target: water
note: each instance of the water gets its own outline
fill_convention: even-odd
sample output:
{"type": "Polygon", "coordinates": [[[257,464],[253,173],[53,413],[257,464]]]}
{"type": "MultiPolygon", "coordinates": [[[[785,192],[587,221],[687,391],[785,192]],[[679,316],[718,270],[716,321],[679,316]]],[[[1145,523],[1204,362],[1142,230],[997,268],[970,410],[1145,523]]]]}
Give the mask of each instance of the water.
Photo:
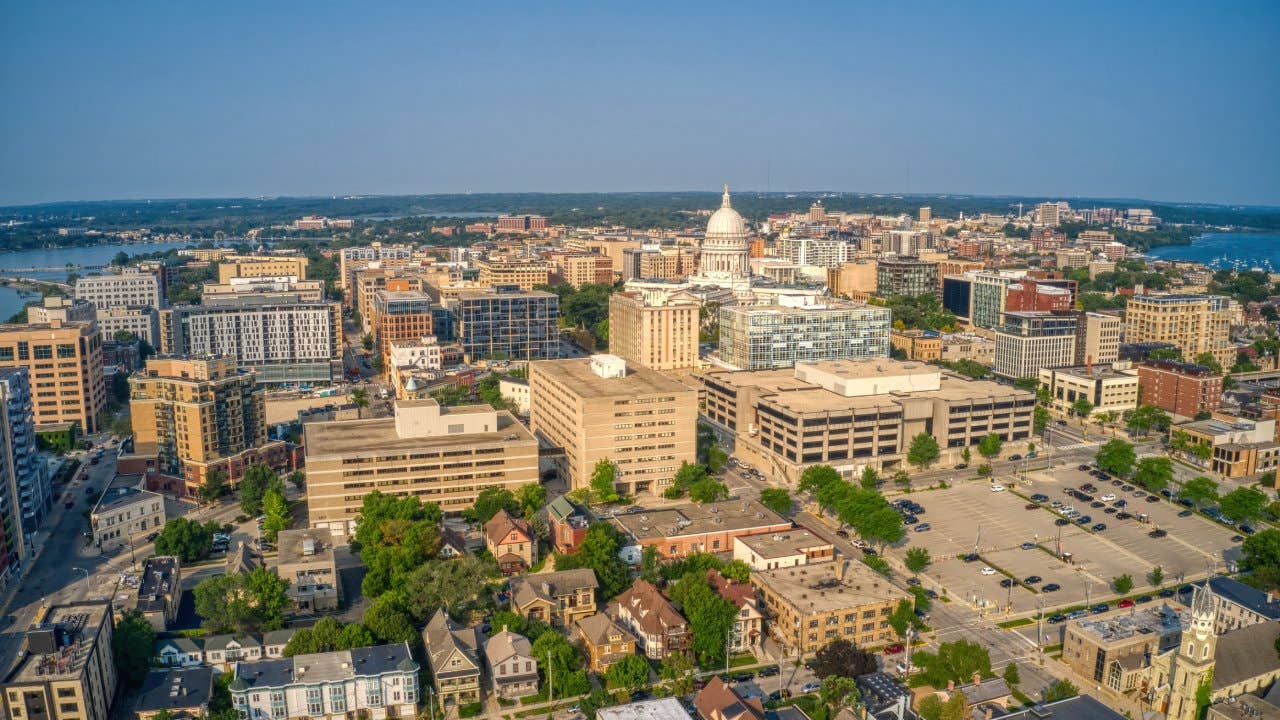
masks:
{"type": "Polygon", "coordinates": [[[1192,241],[1192,245],[1178,246],[1174,245],[1155,248],[1146,253],[1152,257],[1170,260],[1185,260],[1203,263],[1216,268],[1226,268],[1237,267],[1241,269],[1259,267],[1269,270],[1280,269],[1280,234],[1268,233],[1208,233],[1192,241]]]}
{"type": "Polygon", "coordinates": [[[8,286],[0,286],[0,323],[5,321],[24,307],[27,302],[39,299],[38,294],[29,294],[25,297],[21,296],[18,290],[8,286]]]}
{"type": "Polygon", "coordinates": [[[85,266],[108,265],[118,252],[122,251],[130,255],[165,251],[192,246],[193,242],[165,242],[161,243],[143,243],[100,245],[81,247],[51,248],[0,253],[0,275],[19,276],[64,281],[68,272],[64,269],[67,263],[85,266]],[[24,268],[56,268],[50,271],[22,272],[17,270],[24,268]]]}

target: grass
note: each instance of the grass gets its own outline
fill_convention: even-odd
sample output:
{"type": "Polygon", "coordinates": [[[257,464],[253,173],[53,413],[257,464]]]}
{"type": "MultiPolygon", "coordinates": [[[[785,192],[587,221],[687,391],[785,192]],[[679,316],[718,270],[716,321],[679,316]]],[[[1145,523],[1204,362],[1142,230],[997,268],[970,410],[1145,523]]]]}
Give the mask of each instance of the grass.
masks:
{"type": "Polygon", "coordinates": [[[1022,618],[1003,622],[997,624],[997,627],[1004,629],[1011,629],[1033,624],[1036,620],[1028,618],[1022,618]]]}
{"type": "Polygon", "coordinates": [[[460,718],[470,718],[480,714],[483,709],[483,705],[479,702],[474,702],[459,707],[458,710],[460,718]]]}
{"type": "Polygon", "coordinates": [[[522,705],[526,705],[543,702],[548,699],[545,690],[519,698],[519,703],[522,705]]]}
{"type": "Polygon", "coordinates": [[[1032,699],[1023,693],[1016,687],[1011,687],[1011,692],[1016,701],[1026,706],[1032,706],[1036,704],[1032,699]]]}
{"type": "Polygon", "coordinates": [[[754,665],[758,663],[758,661],[755,656],[749,653],[732,656],[729,661],[729,668],[736,668],[754,665]]]}

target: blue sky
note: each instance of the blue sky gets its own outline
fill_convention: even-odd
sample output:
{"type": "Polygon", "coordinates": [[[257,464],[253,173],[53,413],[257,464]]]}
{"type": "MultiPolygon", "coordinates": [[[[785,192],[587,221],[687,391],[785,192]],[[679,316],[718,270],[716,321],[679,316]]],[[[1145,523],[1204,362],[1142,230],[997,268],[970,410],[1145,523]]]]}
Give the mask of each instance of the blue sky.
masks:
{"type": "Polygon", "coordinates": [[[0,204],[110,198],[518,191],[715,190],[723,182],[745,189],[1049,195],[1264,204],[1280,202],[1280,2],[1119,3],[483,2],[462,3],[188,2],[0,2],[0,204]]]}

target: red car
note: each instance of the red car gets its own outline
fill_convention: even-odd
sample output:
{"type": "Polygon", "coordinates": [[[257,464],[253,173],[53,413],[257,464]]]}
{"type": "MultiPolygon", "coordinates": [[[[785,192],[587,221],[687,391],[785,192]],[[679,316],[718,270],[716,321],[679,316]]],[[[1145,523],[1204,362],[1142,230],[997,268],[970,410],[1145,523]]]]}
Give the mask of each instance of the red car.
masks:
{"type": "Polygon", "coordinates": [[[898,654],[904,652],[905,648],[903,644],[898,643],[887,646],[884,650],[885,655],[893,655],[898,654]]]}
{"type": "Polygon", "coordinates": [[[1134,606],[1135,602],[1131,599],[1125,599],[1120,601],[1117,605],[1118,608],[1128,608],[1134,606]]]}

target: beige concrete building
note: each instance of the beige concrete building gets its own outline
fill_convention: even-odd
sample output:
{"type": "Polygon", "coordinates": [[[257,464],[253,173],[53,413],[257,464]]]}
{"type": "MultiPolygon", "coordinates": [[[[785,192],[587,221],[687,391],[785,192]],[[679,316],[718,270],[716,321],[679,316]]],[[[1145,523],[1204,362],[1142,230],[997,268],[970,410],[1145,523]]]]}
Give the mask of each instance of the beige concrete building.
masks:
{"type": "MultiPolygon", "coordinates": [[[[106,551],[129,546],[133,543],[142,545],[147,534],[160,531],[166,521],[164,498],[160,494],[133,487],[111,487],[104,493],[90,514],[90,521],[96,546],[106,551]]],[[[140,482],[140,476],[131,476],[140,482]]]]}
{"type": "Polygon", "coordinates": [[[705,390],[705,418],[736,434],[735,456],[769,476],[796,483],[806,466],[827,463],[849,478],[869,465],[883,471],[901,467],[912,438],[925,431],[933,434],[942,452],[941,462],[954,461],[966,447],[976,445],[986,434],[999,434],[1006,443],[1030,438],[1034,394],[995,382],[967,379],[932,366],[884,359],[856,361],[845,360],[798,364],[793,370],[745,371],[712,370],[694,374],[705,390]]]}
{"type": "Polygon", "coordinates": [[[1081,312],[1078,317],[1075,348],[1075,365],[1092,365],[1113,363],[1118,360],[1123,323],[1119,316],[1093,312],[1081,312]]]}
{"type": "Polygon", "coordinates": [[[77,423],[83,433],[99,432],[98,417],[105,406],[105,388],[102,364],[102,337],[95,322],[62,322],[55,319],[47,324],[0,324],[0,367],[24,367],[28,370],[33,400],[34,417],[36,426],[70,422],[77,423]]]}
{"type": "Polygon", "coordinates": [[[857,299],[863,299],[877,292],[877,261],[873,259],[863,259],[843,263],[836,267],[827,269],[827,283],[829,292],[833,295],[857,299]]]}
{"type": "Polygon", "coordinates": [[[82,277],[77,279],[75,285],[75,296],[92,304],[99,310],[119,306],[148,306],[159,308],[164,304],[159,276],[130,266],[117,273],[112,273],[82,277]]]}
{"type": "Polygon", "coordinates": [[[699,356],[700,304],[692,298],[670,299],[666,303],[648,302],[642,292],[615,292],[609,299],[609,329],[610,351],[625,360],[655,370],[661,371],[693,368],[697,366],[699,356]]]}
{"type": "Polygon", "coordinates": [[[103,600],[48,606],[26,633],[25,653],[5,679],[2,688],[6,717],[16,720],[107,720],[117,684],[117,674],[112,654],[113,623],[108,602],[103,600]]]}
{"type": "Polygon", "coordinates": [[[625,494],[660,493],[669,485],[682,462],[696,462],[697,391],[645,367],[629,367],[626,361],[614,355],[595,355],[588,358],[533,362],[530,366],[530,428],[547,444],[564,449],[564,457],[556,462],[574,489],[588,486],[596,463],[606,459],[617,466],[616,487],[625,494]]]}
{"type": "Polygon", "coordinates": [[[225,257],[218,262],[219,283],[228,285],[233,278],[266,278],[292,276],[302,280],[307,279],[308,259],[304,256],[246,255],[235,255],[225,257]]]}
{"type": "Polygon", "coordinates": [[[1151,658],[1176,647],[1190,619],[1183,614],[1166,605],[1101,619],[1088,618],[1068,621],[1064,630],[1061,661],[1082,677],[1120,692],[1126,692],[1138,688],[1147,674],[1151,658]]]}
{"type": "Polygon", "coordinates": [[[518,285],[521,290],[530,291],[536,286],[550,284],[551,265],[545,261],[532,259],[524,260],[505,260],[491,259],[478,261],[476,265],[479,269],[479,282],[482,287],[490,288],[502,285],[518,285]]]}
{"type": "Polygon", "coordinates": [[[291,601],[293,611],[304,614],[338,609],[341,599],[340,577],[335,560],[333,535],[326,530],[314,528],[280,531],[277,538],[278,552],[275,569],[278,575],[290,583],[287,594],[291,601]]]}
{"type": "Polygon", "coordinates": [[[916,330],[890,330],[890,343],[893,348],[902,351],[909,360],[927,362],[940,359],[942,354],[943,339],[939,333],[932,331],[916,330]]]}
{"type": "Polygon", "coordinates": [[[699,255],[698,248],[679,246],[676,247],[638,247],[625,249],[622,253],[621,279],[625,281],[640,279],[681,281],[696,271],[699,255]]]}
{"type": "Polygon", "coordinates": [[[539,482],[538,442],[510,413],[482,405],[442,407],[434,400],[398,400],[393,417],[305,423],[304,427],[309,525],[340,535],[352,534],[364,495],[373,490],[396,495],[415,495],[426,501],[438,503],[443,511],[454,515],[471,506],[480,492],[489,486],[515,490],[521,486],[539,482]]]}
{"type": "Polygon", "coordinates": [[[319,280],[310,280],[300,279],[296,276],[251,276],[247,277],[234,277],[223,283],[206,283],[202,285],[201,295],[204,300],[241,297],[247,295],[264,296],[276,298],[296,296],[304,302],[320,302],[324,300],[324,283],[319,280]]]}
{"type": "Polygon", "coordinates": [[[1232,301],[1228,297],[1209,295],[1136,295],[1127,300],[1125,312],[1125,343],[1161,342],[1174,344],[1181,350],[1185,361],[1192,362],[1202,353],[1211,353],[1224,368],[1230,368],[1235,362],[1236,349],[1230,342],[1231,309],[1232,301]]]}
{"type": "Polygon", "coordinates": [[[767,616],[770,634],[786,648],[788,653],[810,654],[838,638],[844,638],[863,648],[882,646],[894,640],[896,636],[889,622],[889,618],[899,601],[911,597],[858,561],[838,559],[835,561],[753,572],[749,578],[759,593],[767,616]]]}
{"type": "Polygon", "coordinates": [[[41,304],[31,306],[27,310],[27,322],[35,324],[47,324],[56,320],[63,323],[72,322],[90,322],[96,320],[96,309],[92,303],[82,299],[73,299],[58,295],[51,295],[43,298],[41,304]]]}
{"type": "Polygon", "coordinates": [[[547,255],[553,266],[553,279],[557,282],[563,282],[575,288],[579,288],[587,284],[612,284],[613,280],[612,260],[604,255],[592,253],[554,252],[547,255]]]}
{"type": "Polygon", "coordinates": [[[753,570],[759,571],[772,570],[820,562],[829,562],[835,558],[834,545],[801,527],[788,532],[752,535],[735,537],[733,545],[733,559],[743,561],[753,570]]]}
{"type": "Polygon", "coordinates": [[[966,359],[990,366],[994,362],[995,354],[995,344],[994,340],[974,334],[951,334],[943,336],[940,359],[950,362],[966,359]]]}
{"type": "Polygon", "coordinates": [[[1090,367],[1077,367],[1040,370],[1039,377],[1040,386],[1049,390],[1052,409],[1062,413],[1070,413],[1077,400],[1084,399],[1092,405],[1091,414],[1106,412],[1120,413],[1136,408],[1139,400],[1139,380],[1137,370],[1128,367],[1098,365],[1090,367]]]}

